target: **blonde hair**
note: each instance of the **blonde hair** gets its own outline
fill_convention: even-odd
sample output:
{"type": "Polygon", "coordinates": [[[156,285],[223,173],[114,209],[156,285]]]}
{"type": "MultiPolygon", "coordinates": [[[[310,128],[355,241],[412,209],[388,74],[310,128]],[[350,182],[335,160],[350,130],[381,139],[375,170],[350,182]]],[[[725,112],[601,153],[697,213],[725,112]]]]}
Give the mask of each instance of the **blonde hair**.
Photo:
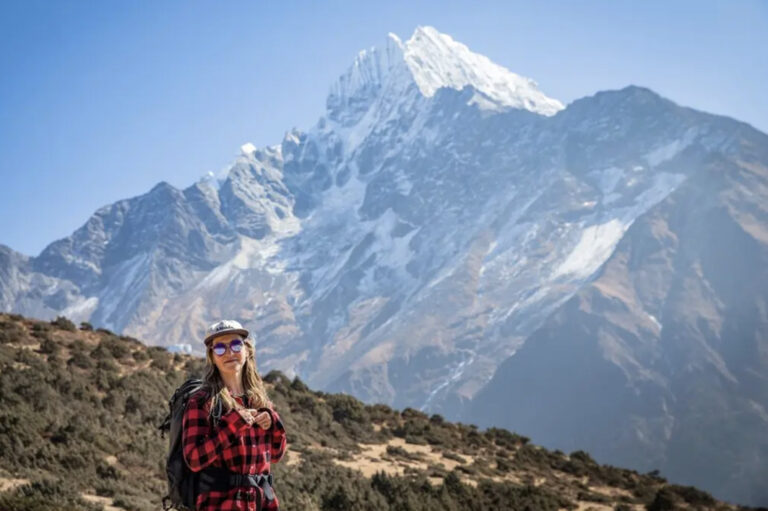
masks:
{"type": "MultiPolygon", "coordinates": [[[[211,415],[217,407],[221,402],[223,414],[239,406],[225,385],[214,361],[210,343],[206,351],[206,366],[203,380],[209,396],[211,415]]],[[[250,407],[255,409],[268,407],[269,401],[264,384],[257,370],[255,358],[255,350],[250,342],[244,340],[244,345],[247,353],[245,362],[242,372],[242,384],[250,407]]]]}

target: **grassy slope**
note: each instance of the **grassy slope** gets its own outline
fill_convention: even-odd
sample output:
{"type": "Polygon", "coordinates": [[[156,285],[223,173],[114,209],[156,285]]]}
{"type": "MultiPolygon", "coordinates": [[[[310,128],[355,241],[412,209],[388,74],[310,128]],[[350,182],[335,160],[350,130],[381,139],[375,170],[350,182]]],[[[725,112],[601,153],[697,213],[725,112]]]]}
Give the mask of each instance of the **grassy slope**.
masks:
{"type": "MultiPolygon", "coordinates": [[[[276,488],[284,510],[335,510],[582,509],[735,509],[696,489],[667,484],[662,477],[596,464],[584,451],[567,454],[532,446],[526,438],[504,430],[480,431],[472,425],[453,424],[408,408],[400,413],[382,405],[367,406],[350,396],[310,391],[299,379],[291,381],[276,371],[265,376],[271,397],[284,420],[289,436],[289,453],[275,468],[276,488]]],[[[58,509],[156,510],[165,491],[164,462],[166,443],[155,428],[167,410],[167,398],[186,377],[201,375],[202,361],[104,331],[79,330],[66,320],[48,323],[0,313],[0,511],[58,509]]]]}

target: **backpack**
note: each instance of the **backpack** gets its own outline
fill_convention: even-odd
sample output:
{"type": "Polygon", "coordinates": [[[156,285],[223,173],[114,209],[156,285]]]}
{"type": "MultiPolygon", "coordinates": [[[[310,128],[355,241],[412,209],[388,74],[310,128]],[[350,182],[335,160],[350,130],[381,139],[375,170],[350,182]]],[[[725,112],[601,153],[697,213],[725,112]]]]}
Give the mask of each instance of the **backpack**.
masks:
{"type": "MultiPolygon", "coordinates": [[[[199,480],[201,474],[190,469],[183,457],[182,438],[183,415],[190,397],[203,387],[203,380],[192,378],[184,382],[174,393],[169,401],[169,412],[162,423],[158,428],[163,438],[167,432],[169,436],[169,449],[166,464],[166,469],[168,488],[168,494],[162,498],[163,510],[177,509],[182,510],[194,510],[196,505],[196,499],[199,492],[199,480]]],[[[220,403],[213,415],[214,421],[218,421],[221,416],[221,408],[220,403]]]]}

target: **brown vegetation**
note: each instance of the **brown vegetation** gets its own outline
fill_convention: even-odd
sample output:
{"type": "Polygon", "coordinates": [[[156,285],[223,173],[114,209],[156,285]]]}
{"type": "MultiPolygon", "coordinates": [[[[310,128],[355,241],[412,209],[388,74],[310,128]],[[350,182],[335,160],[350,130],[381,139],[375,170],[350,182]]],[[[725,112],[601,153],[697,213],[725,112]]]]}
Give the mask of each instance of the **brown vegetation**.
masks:
{"type": "MultiPolygon", "coordinates": [[[[289,436],[289,452],[283,463],[275,465],[276,485],[284,510],[396,510],[523,509],[539,510],[634,509],[735,509],[696,489],[667,484],[662,477],[596,464],[587,453],[579,451],[567,455],[530,445],[527,438],[501,429],[478,430],[475,426],[451,423],[412,409],[397,411],[383,405],[368,406],[349,396],[311,391],[303,382],[273,371],[264,377],[271,397],[284,419],[289,436]]],[[[104,509],[156,510],[165,491],[164,468],[165,443],[156,428],[166,411],[167,401],[173,390],[188,377],[201,373],[202,360],[145,345],[134,339],[83,324],[79,329],[64,317],[48,323],[0,313],[0,510],[104,509]]]]}

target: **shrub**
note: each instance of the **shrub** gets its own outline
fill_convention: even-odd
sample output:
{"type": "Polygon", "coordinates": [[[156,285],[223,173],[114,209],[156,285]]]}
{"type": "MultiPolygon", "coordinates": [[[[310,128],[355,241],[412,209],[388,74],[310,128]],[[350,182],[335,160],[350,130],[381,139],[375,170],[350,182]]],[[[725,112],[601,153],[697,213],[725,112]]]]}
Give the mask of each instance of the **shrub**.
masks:
{"type": "Polygon", "coordinates": [[[433,414],[429,419],[430,423],[437,425],[442,425],[446,422],[442,415],[438,414],[433,414]]]}
{"type": "Polygon", "coordinates": [[[585,464],[596,464],[589,454],[581,450],[578,450],[571,453],[570,456],[571,459],[585,464]]]}
{"type": "Polygon", "coordinates": [[[100,346],[103,346],[111,355],[113,357],[118,359],[127,357],[131,355],[131,350],[127,343],[120,339],[112,337],[104,339],[100,342],[100,346]]]}
{"type": "Polygon", "coordinates": [[[695,507],[710,507],[716,504],[716,500],[708,493],[691,486],[669,485],[668,489],[678,495],[687,503],[695,507]]]}
{"type": "Polygon", "coordinates": [[[73,332],[78,331],[75,325],[72,321],[67,318],[63,316],[58,316],[55,320],[51,321],[51,324],[61,329],[73,332]]]}
{"type": "Polygon", "coordinates": [[[147,352],[152,360],[151,366],[163,372],[170,371],[173,367],[173,356],[164,348],[156,346],[148,348],[147,352]]]}
{"type": "Polygon", "coordinates": [[[375,404],[366,407],[367,410],[372,421],[377,423],[381,423],[394,420],[397,414],[392,408],[384,404],[375,404]]]}
{"type": "Polygon", "coordinates": [[[422,458],[418,453],[411,453],[399,446],[388,445],[386,449],[386,453],[392,457],[401,458],[408,460],[418,460],[422,458]]]}
{"type": "Polygon", "coordinates": [[[274,385],[278,387],[287,387],[290,385],[290,381],[281,371],[277,370],[271,370],[270,372],[263,376],[263,381],[270,384],[274,385]]]}
{"type": "Polygon", "coordinates": [[[50,324],[41,322],[37,322],[32,325],[31,331],[32,335],[38,338],[46,338],[48,333],[52,328],[50,324]]]}
{"type": "Polygon", "coordinates": [[[0,344],[6,344],[17,343],[24,337],[24,330],[17,322],[0,321],[0,344]]]}
{"type": "Polygon", "coordinates": [[[577,494],[577,499],[581,501],[587,501],[601,503],[610,503],[611,499],[604,495],[593,492],[587,491],[579,491],[577,494]]]}
{"type": "Polygon", "coordinates": [[[443,457],[457,462],[461,464],[466,464],[467,460],[459,455],[453,452],[449,451],[444,451],[442,454],[443,457]]]}
{"type": "Polygon", "coordinates": [[[678,504],[682,504],[682,499],[676,496],[674,492],[667,487],[663,487],[657,492],[653,501],[646,506],[647,511],[668,511],[678,509],[678,504]]]}
{"type": "Polygon", "coordinates": [[[40,353],[48,355],[54,355],[60,353],[61,349],[60,344],[50,339],[45,339],[41,342],[40,353]]]}
{"type": "Polygon", "coordinates": [[[309,392],[309,388],[304,383],[297,375],[292,382],[291,384],[291,388],[296,391],[301,392],[309,392]]]}
{"type": "Polygon", "coordinates": [[[368,415],[362,403],[358,400],[351,396],[343,394],[330,394],[326,396],[326,401],[332,410],[333,419],[338,422],[343,423],[364,423],[368,421],[368,415]]]}
{"type": "Polygon", "coordinates": [[[488,438],[498,446],[510,449],[527,444],[529,442],[529,438],[517,434],[504,429],[496,428],[491,427],[485,433],[488,438]]]}
{"type": "Polygon", "coordinates": [[[82,351],[73,351],[71,356],[68,362],[69,365],[73,365],[82,369],[89,369],[94,367],[94,362],[90,355],[85,353],[82,351]]]}

